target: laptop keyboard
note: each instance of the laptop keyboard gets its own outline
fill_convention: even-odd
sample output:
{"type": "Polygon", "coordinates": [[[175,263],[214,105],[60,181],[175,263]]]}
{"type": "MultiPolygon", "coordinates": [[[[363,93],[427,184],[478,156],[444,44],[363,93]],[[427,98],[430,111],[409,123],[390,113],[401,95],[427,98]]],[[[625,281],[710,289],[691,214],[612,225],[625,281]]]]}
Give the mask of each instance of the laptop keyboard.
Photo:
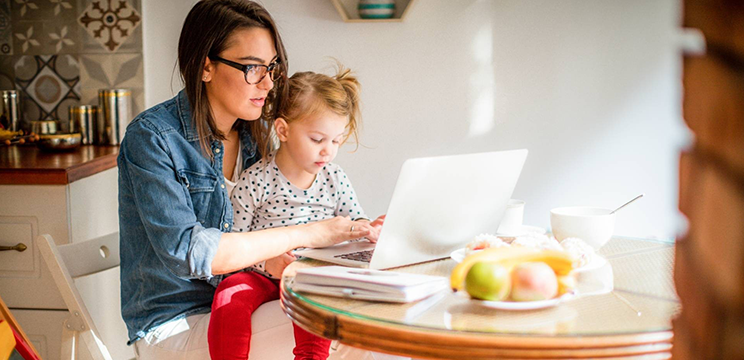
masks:
{"type": "Polygon", "coordinates": [[[369,249],[371,250],[367,250],[349,253],[336,255],[333,257],[348,260],[363,262],[370,263],[371,259],[374,249],[369,249]]]}

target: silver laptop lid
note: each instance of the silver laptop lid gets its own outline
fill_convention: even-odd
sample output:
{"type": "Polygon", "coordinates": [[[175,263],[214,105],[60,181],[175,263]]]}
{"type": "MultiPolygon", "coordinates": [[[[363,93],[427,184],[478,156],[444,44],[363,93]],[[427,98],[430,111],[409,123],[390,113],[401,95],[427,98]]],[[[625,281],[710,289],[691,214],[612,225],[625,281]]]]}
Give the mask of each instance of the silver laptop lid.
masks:
{"type": "Polygon", "coordinates": [[[388,210],[385,222],[369,267],[375,269],[385,269],[447,257],[453,251],[464,246],[480,233],[495,233],[518,179],[528,152],[526,149],[517,150],[423,158],[409,159],[403,165],[388,210]]]}

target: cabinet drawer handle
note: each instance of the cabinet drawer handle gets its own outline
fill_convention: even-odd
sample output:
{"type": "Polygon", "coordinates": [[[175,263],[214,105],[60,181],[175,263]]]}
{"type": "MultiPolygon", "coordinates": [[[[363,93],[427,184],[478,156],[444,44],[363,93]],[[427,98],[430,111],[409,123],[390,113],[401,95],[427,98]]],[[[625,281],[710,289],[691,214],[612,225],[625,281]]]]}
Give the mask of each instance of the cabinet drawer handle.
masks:
{"type": "Polygon", "coordinates": [[[27,248],[27,246],[26,245],[22,243],[18,243],[17,245],[13,246],[0,246],[0,251],[6,251],[15,250],[19,252],[22,252],[26,250],[27,248]]]}

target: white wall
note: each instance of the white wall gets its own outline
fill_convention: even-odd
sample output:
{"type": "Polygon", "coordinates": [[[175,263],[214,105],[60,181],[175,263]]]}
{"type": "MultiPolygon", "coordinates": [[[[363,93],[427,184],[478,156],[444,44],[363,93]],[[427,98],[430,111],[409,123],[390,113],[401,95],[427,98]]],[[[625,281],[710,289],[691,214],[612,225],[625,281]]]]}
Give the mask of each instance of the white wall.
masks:
{"type": "MultiPolygon", "coordinates": [[[[521,148],[531,151],[513,197],[527,200],[525,223],[549,228],[549,211],[552,207],[575,205],[613,207],[640,193],[647,197],[620,212],[615,234],[672,238],[677,231],[677,155],[687,133],[680,117],[681,59],[674,44],[680,9],[677,0],[557,0],[418,0],[403,23],[350,24],[342,22],[330,0],[264,0],[279,26],[290,57],[290,72],[309,70],[331,72],[329,55],[356,71],[363,86],[363,118],[362,147],[355,153],[342,152],[336,160],[350,174],[362,204],[371,216],[385,212],[401,165],[405,158],[521,148]]],[[[144,3],[146,105],[151,106],[174,95],[180,85],[170,85],[180,27],[193,1],[160,0],[144,3]]]]}

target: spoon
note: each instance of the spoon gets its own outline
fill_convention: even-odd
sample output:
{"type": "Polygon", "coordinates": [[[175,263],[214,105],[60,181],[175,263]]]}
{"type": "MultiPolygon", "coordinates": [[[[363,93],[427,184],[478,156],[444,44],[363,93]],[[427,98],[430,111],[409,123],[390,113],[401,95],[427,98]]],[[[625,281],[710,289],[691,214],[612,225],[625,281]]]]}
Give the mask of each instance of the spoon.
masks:
{"type": "Polygon", "coordinates": [[[624,297],[618,294],[614,291],[612,291],[612,294],[621,301],[632,310],[636,313],[637,316],[642,316],[642,312],[640,311],[636,308],[624,297]]]}
{"type": "Polygon", "coordinates": [[[645,195],[644,193],[641,194],[623,204],[611,212],[610,214],[613,214],[624,207],[637,200],[645,195]]]}

